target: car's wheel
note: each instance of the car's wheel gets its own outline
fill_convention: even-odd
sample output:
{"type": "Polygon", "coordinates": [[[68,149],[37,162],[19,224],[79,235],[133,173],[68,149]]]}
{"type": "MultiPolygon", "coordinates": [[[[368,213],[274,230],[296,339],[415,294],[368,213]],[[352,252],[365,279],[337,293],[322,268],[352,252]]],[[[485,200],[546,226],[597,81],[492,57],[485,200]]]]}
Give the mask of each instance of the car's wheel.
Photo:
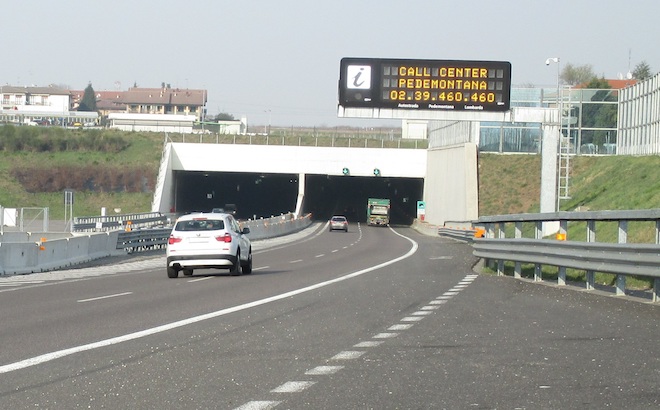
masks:
{"type": "Polygon", "coordinates": [[[167,267],[167,274],[169,278],[177,278],[178,276],[178,270],[172,267],[167,267]]]}
{"type": "Polygon", "coordinates": [[[240,259],[240,250],[238,250],[236,256],[236,261],[234,265],[232,267],[230,271],[230,275],[235,276],[240,276],[242,273],[242,267],[240,259]]]}
{"type": "Polygon", "coordinates": [[[192,276],[193,274],[193,269],[183,269],[183,272],[184,276],[192,276]]]}
{"type": "Polygon", "coordinates": [[[251,249],[250,249],[247,262],[242,266],[242,273],[245,274],[251,274],[252,272],[252,267],[253,263],[252,258],[252,254],[251,249]]]}

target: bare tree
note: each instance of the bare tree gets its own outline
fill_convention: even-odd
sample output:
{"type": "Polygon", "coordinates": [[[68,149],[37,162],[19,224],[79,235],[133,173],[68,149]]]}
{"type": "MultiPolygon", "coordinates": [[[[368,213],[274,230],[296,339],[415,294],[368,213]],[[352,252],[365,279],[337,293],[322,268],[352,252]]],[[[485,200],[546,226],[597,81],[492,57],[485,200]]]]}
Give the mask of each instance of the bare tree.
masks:
{"type": "Polygon", "coordinates": [[[560,78],[564,84],[568,85],[573,86],[580,84],[587,83],[592,80],[596,77],[591,64],[585,64],[580,66],[576,66],[568,62],[564,67],[561,73],[560,78]]]}

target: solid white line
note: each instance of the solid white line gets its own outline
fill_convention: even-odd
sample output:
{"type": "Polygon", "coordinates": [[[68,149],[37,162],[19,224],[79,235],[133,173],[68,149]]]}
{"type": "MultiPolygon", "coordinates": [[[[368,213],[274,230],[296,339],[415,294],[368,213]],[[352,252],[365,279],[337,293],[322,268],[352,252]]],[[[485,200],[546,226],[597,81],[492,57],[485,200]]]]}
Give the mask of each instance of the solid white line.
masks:
{"type": "Polygon", "coordinates": [[[412,243],[410,250],[403,255],[377,265],[330,280],[263,299],[178,321],[128,334],[83,345],[48,353],[5,365],[0,366],[0,374],[6,373],[36,365],[70,355],[141,338],[195,323],[251,308],[294,296],[353,278],[398,262],[411,256],[418,250],[418,244],[413,240],[389,228],[396,234],[412,243]]]}
{"type": "Polygon", "coordinates": [[[206,280],[213,278],[209,276],[206,276],[208,277],[204,277],[190,280],[187,282],[190,283],[206,280]]]}
{"type": "Polygon", "coordinates": [[[35,280],[33,281],[4,281],[0,282],[0,286],[3,285],[13,285],[32,284],[38,284],[46,282],[42,280],[35,280]]]}
{"type": "Polygon", "coordinates": [[[270,268],[270,266],[261,266],[263,267],[253,268],[253,272],[254,271],[262,270],[270,268]]]}
{"type": "Polygon", "coordinates": [[[129,295],[133,293],[134,292],[126,292],[122,293],[104,296],[92,298],[79,300],[76,302],[80,303],[105,299],[129,295]]]}

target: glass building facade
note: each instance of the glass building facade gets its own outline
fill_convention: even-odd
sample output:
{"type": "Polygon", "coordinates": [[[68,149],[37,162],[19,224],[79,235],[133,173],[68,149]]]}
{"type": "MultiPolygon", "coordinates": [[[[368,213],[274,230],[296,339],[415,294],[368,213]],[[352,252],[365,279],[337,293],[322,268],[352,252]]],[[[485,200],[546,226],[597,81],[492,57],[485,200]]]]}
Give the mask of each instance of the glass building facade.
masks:
{"type": "MultiPolygon", "coordinates": [[[[609,155],[616,154],[618,97],[618,89],[593,89],[561,88],[557,94],[557,88],[511,88],[511,107],[531,107],[556,108],[559,104],[562,114],[562,135],[570,137],[570,154],[600,154],[609,155]]],[[[479,139],[479,150],[483,152],[516,153],[539,153],[541,148],[541,123],[482,122],[480,126],[479,139]]]]}

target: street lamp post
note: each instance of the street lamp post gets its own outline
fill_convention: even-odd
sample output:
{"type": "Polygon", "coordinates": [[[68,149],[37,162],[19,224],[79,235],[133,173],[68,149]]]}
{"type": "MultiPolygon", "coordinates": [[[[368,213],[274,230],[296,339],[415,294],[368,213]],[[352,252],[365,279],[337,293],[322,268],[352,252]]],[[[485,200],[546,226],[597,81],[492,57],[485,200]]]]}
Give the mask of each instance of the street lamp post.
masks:
{"type": "Polygon", "coordinates": [[[266,130],[266,134],[269,135],[270,135],[271,127],[271,111],[269,108],[268,110],[264,110],[264,112],[268,113],[268,126],[266,130]]]}

